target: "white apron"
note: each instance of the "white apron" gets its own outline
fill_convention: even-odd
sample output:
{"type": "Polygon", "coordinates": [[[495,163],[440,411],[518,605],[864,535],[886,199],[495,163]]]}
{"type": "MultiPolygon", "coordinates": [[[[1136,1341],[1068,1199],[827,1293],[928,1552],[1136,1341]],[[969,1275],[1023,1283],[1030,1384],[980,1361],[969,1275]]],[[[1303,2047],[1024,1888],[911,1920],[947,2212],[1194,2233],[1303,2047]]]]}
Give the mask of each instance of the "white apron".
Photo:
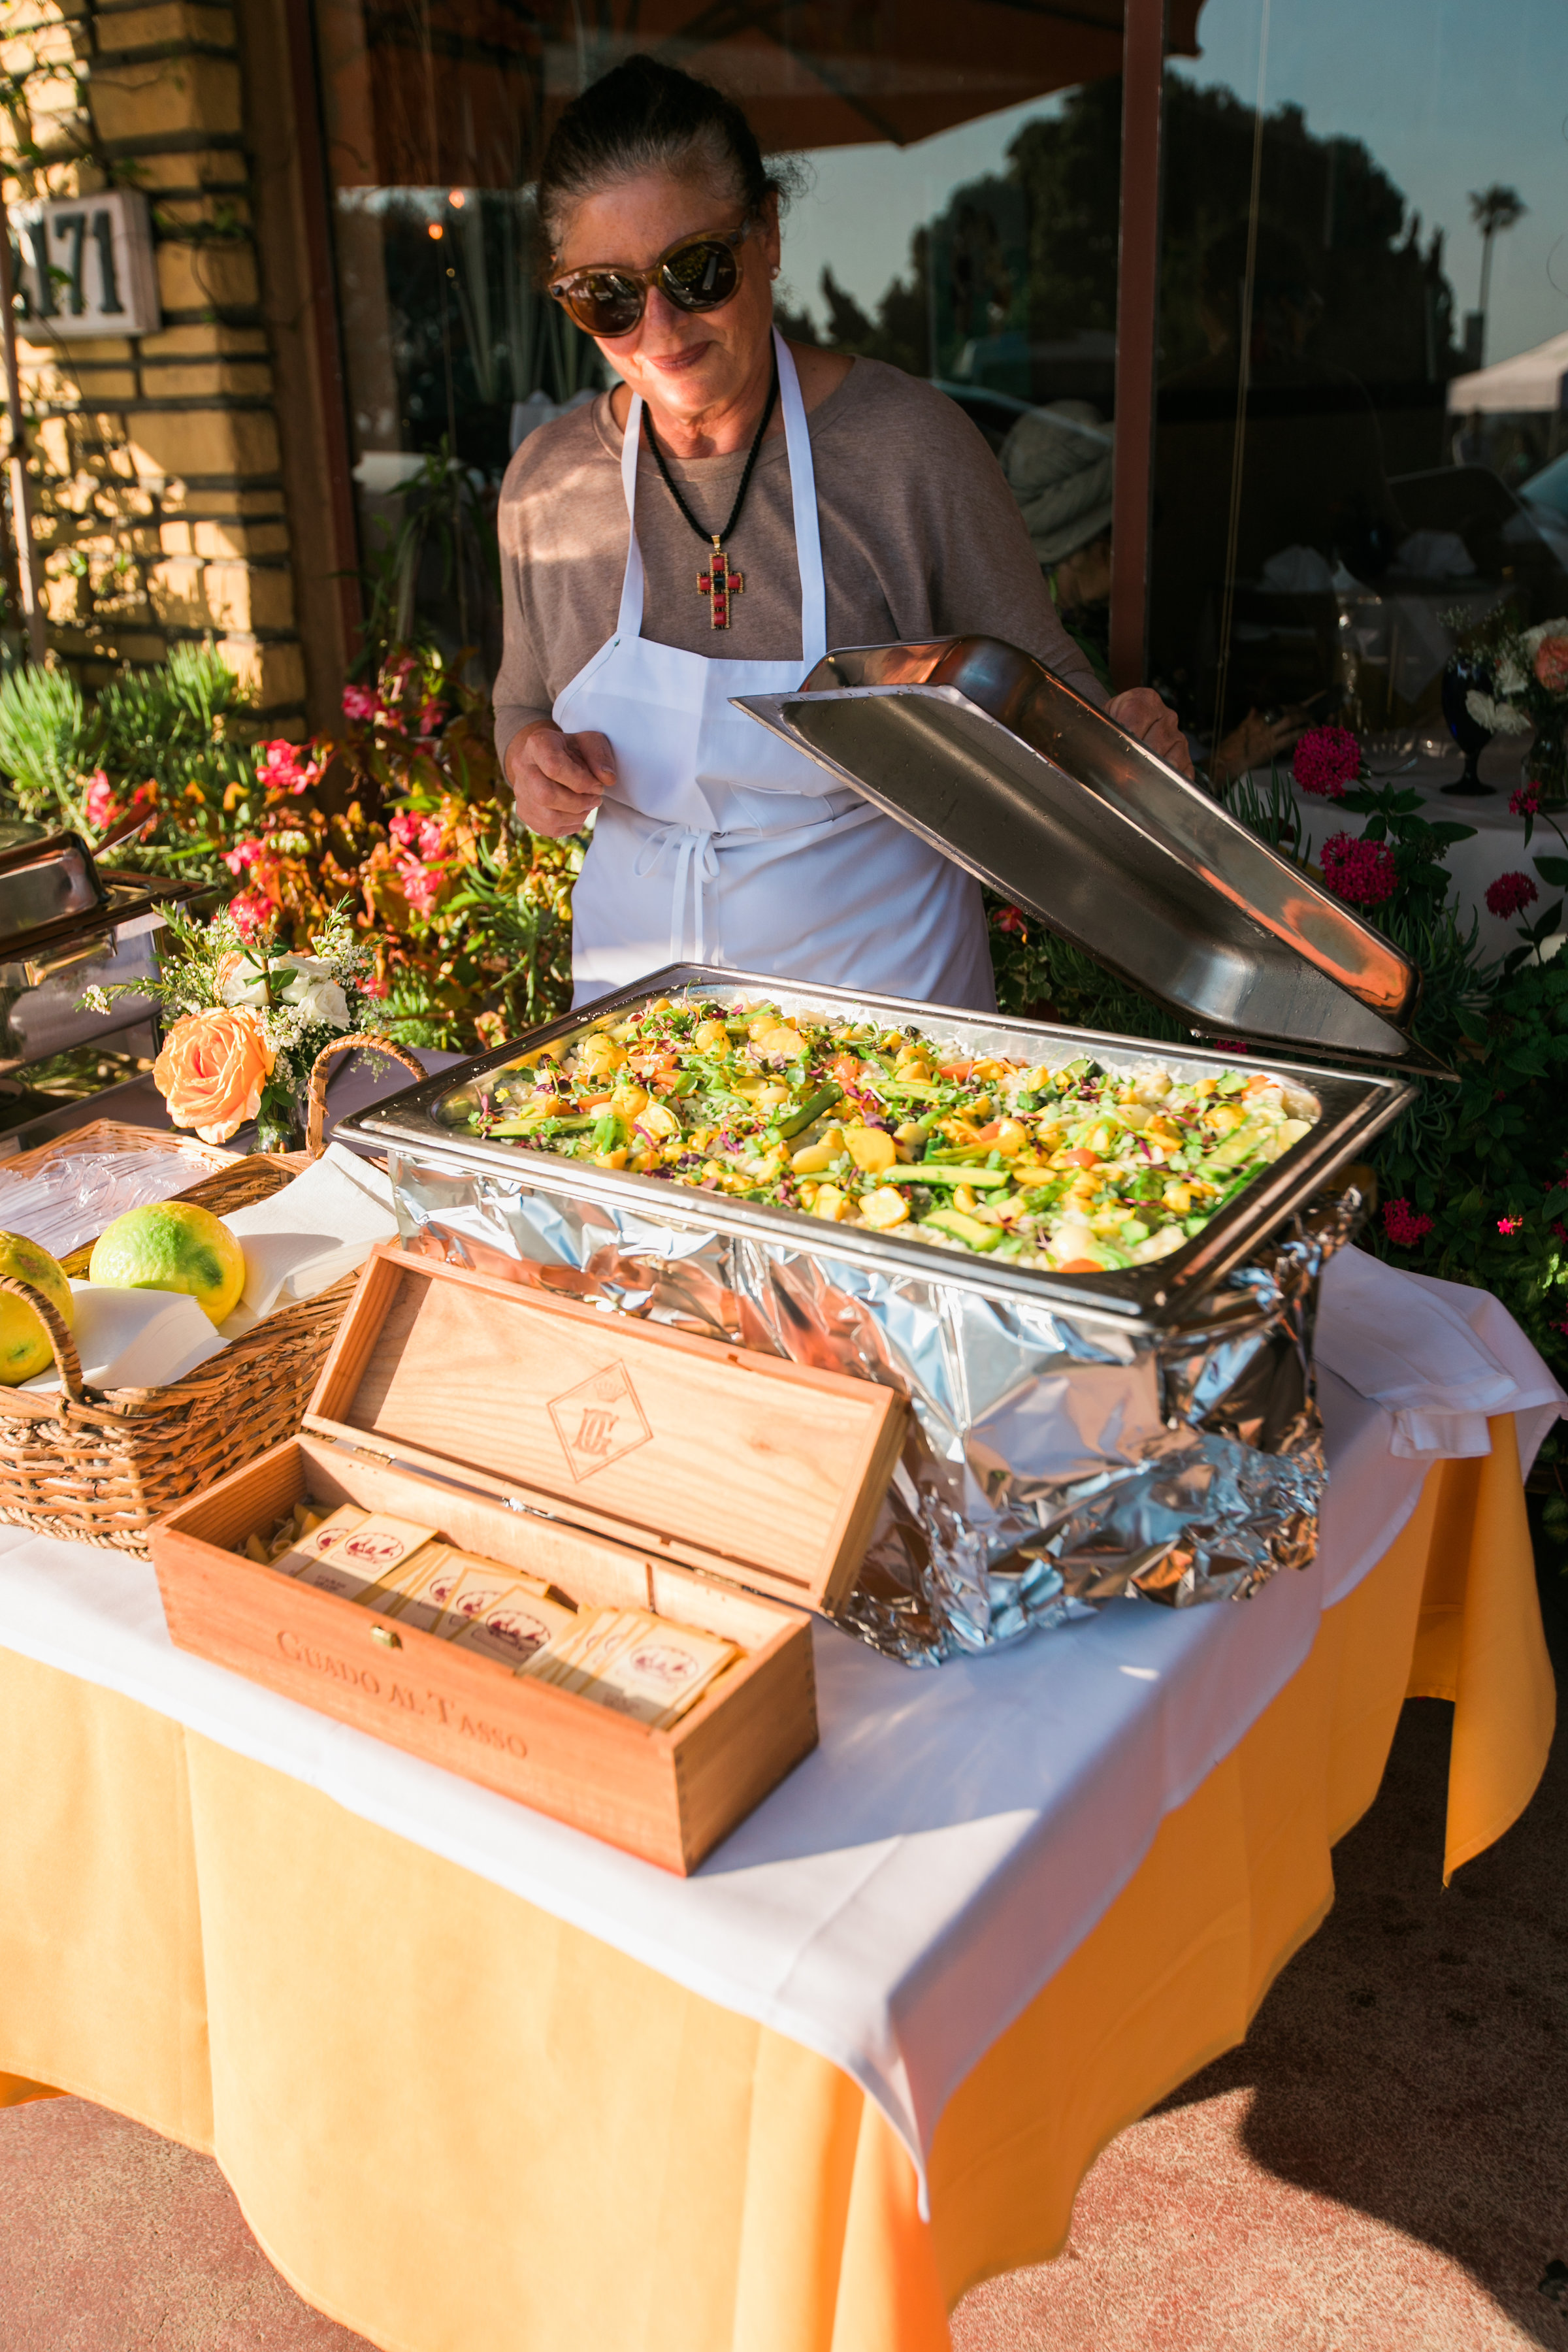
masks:
{"type": "Polygon", "coordinates": [[[730,704],[733,696],[791,692],[826,652],[826,593],[809,435],[795,363],[774,332],[802,594],[802,660],[715,659],[642,639],[644,573],[634,519],[643,402],[631,398],[621,468],[630,531],[616,631],[556,698],[552,716],[564,732],[602,731],[616,753],[616,782],[602,803],[574,898],[574,1002],[578,1005],[671,961],[700,961],[979,1010],[994,1008],[994,985],[980,889],[972,877],[730,704]]]}

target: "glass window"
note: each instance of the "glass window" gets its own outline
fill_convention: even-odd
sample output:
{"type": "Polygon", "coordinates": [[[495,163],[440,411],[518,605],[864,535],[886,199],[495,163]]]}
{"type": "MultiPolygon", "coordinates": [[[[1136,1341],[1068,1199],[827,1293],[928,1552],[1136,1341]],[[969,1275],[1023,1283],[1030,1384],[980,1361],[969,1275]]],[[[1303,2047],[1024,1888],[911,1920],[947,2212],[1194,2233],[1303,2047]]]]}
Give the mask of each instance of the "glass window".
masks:
{"type": "Polygon", "coordinates": [[[1453,643],[1442,615],[1515,597],[1533,621],[1568,610],[1568,502],[1552,463],[1568,445],[1568,159],[1562,93],[1568,81],[1568,26],[1554,0],[1478,11],[1457,0],[1324,0],[1307,11],[1250,0],[1206,0],[1200,58],[1169,68],[1151,641],[1153,669],[1197,730],[1225,734],[1254,712],[1292,709],[1414,740],[1437,711],[1441,674],[1453,643]]]}
{"type": "Polygon", "coordinates": [[[316,17],[343,348],[363,550],[403,635],[416,616],[449,652],[473,644],[487,678],[499,658],[499,607],[494,575],[492,515],[508,457],[526,432],[604,383],[596,348],[534,289],[536,239],[528,186],[537,162],[542,89],[542,52],[532,19],[496,0],[318,0],[316,17]]]}

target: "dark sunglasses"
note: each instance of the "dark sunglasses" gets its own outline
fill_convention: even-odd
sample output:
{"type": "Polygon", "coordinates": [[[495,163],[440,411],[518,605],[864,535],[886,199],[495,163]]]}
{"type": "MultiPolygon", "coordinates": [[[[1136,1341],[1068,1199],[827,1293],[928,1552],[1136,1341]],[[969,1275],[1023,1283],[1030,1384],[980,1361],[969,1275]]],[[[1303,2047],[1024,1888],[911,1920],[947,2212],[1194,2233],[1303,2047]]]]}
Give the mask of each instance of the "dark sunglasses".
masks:
{"type": "Polygon", "coordinates": [[[657,284],[667,299],[683,312],[700,313],[717,310],[732,298],[742,279],[739,248],[757,224],[750,218],[736,230],[684,239],[666,251],[647,270],[637,271],[607,266],[580,268],[548,285],[549,293],[589,336],[614,340],[630,333],[643,319],[648,290],[657,284]]]}

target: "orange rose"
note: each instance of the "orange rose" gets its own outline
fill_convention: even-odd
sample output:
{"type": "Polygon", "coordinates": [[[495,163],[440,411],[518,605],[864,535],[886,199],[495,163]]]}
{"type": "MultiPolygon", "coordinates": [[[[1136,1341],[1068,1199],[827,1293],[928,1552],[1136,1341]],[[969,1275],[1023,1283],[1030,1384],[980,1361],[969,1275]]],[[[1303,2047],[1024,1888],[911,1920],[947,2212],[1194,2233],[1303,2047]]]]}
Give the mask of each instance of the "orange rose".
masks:
{"type": "Polygon", "coordinates": [[[1551,635],[1542,639],[1536,650],[1533,664],[1535,677],[1549,692],[1559,695],[1568,692],[1568,639],[1561,635],[1551,635]]]}
{"type": "Polygon", "coordinates": [[[192,1128],[208,1143],[222,1144],[257,1113],[264,1086],[276,1060],[258,1013],[244,1007],[206,1010],[183,1017],[170,1030],[153,1070],[153,1082],[164,1097],[170,1119],[178,1127],[192,1128]]]}

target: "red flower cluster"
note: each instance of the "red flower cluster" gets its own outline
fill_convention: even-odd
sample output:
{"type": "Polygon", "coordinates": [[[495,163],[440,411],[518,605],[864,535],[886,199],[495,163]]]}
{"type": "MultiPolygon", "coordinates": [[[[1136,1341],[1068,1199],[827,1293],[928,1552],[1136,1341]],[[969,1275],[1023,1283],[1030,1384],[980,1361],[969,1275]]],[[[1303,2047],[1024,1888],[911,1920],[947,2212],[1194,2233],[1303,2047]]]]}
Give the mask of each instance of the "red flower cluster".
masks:
{"type": "Polygon", "coordinates": [[[343,688],[342,705],[343,715],[352,720],[373,721],[382,714],[383,708],[379,697],[374,690],[350,684],[343,688]]]}
{"type": "Polygon", "coordinates": [[[1510,813],[1516,816],[1535,815],[1539,810],[1539,784],[1530,781],[1515,789],[1510,799],[1510,813]]]}
{"type": "Polygon", "coordinates": [[[1510,1237],[1521,1229],[1525,1220],[1519,1216],[1506,1216],[1497,1220],[1497,1230],[1500,1234],[1510,1237]]]}
{"type": "Polygon", "coordinates": [[[1385,1202],[1383,1211],[1384,1228],[1389,1240],[1395,1247],[1409,1248],[1415,1246],[1432,1228],[1433,1221],[1429,1215],[1414,1211],[1408,1198],[1403,1197],[1385,1202]]]}
{"type": "Polygon", "coordinates": [[[144,805],[155,797],[155,786],[151,781],[135,788],[128,804],[120,802],[105,772],[100,768],[93,772],[85,798],[84,807],[87,822],[97,831],[105,832],[125,814],[144,805]]]}
{"type": "Polygon", "coordinates": [[[257,770],[258,779],[267,789],[296,795],[303,793],[319,781],[322,772],[321,762],[308,758],[300,759],[300,747],[282,739],[260,745],[257,770]]]}
{"type": "Polygon", "coordinates": [[[272,925],[279,913],[279,908],[271,898],[260,893],[242,893],[230,901],[228,910],[242,939],[249,941],[272,925]]]}
{"type": "Polygon", "coordinates": [[[1291,762],[1294,782],[1307,794],[1336,800],[1342,798],[1347,786],[1360,779],[1362,754],[1356,737],[1348,730],[1332,725],[1307,729],[1298,740],[1291,762]]]}
{"type": "Polygon", "coordinates": [[[388,829],[391,839],[401,848],[422,861],[437,859],[445,845],[445,830],[439,819],[433,815],[401,811],[390,818],[388,829]]]}
{"type": "Polygon", "coordinates": [[[1384,903],[1393,895],[1397,884],[1397,869],[1392,850],[1383,842],[1360,838],[1342,832],[1326,841],[1320,855],[1326,886],[1349,905],[1371,907],[1384,903]]]}
{"type": "Polygon", "coordinates": [[[1489,910],[1496,917],[1505,919],[1521,911],[1539,898],[1538,886],[1531,877],[1521,872],[1514,871],[1499,876],[1485,890],[1485,902],[1489,910]]]}

